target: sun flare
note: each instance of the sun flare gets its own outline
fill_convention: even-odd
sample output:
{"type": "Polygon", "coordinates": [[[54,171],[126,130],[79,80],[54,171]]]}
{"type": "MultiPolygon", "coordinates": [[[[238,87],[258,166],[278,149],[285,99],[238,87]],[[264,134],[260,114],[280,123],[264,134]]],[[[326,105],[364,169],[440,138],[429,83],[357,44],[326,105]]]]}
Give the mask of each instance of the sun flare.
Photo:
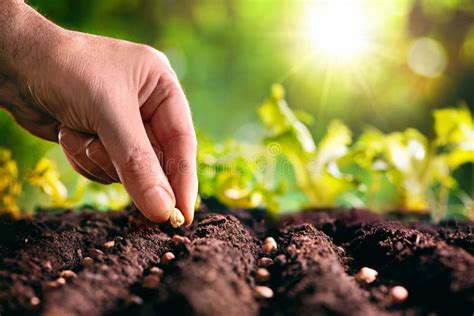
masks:
{"type": "Polygon", "coordinates": [[[349,61],[359,57],[368,52],[370,45],[369,37],[370,33],[368,19],[365,9],[361,2],[356,0],[347,1],[343,0],[332,0],[330,1],[318,1],[311,5],[307,10],[308,14],[306,18],[304,27],[312,46],[318,54],[328,58],[345,61],[349,61]]]}

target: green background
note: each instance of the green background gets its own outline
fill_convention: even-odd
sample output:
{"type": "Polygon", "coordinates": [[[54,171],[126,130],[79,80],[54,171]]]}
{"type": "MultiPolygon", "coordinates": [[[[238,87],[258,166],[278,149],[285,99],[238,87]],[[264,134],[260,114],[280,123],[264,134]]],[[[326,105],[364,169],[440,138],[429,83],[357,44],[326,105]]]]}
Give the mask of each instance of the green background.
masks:
{"type": "MultiPolygon", "coordinates": [[[[304,20],[309,7],[319,1],[277,0],[34,0],[28,2],[46,17],[66,28],[148,44],[166,53],[177,73],[187,94],[197,128],[215,139],[233,138],[246,141],[256,141],[262,134],[255,109],[268,94],[270,86],[277,81],[286,88],[288,101],[292,108],[312,113],[316,120],[310,129],[317,139],[323,133],[329,120],[339,118],[358,134],[369,124],[387,132],[414,127],[428,135],[432,134],[432,109],[456,105],[460,101],[465,101],[471,109],[474,104],[474,6],[472,1],[454,0],[409,1],[405,0],[371,0],[362,2],[367,11],[366,19],[376,21],[377,29],[371,40],[377,44],[370,53],[353,64],[328,65],[315,49],[306,35],[304,20]],[[421,37],[429,37],[437,42],[446,56],[446,67],[438,77],[432,78],[416,74],[407,62],[413,42],[421,37]]],[[[11,148],[22,172],[33,165],[43,154],[61,160],[57,147],[29,136],[14,124],[8,114],[0,111],[0,146],[11,148]]],[[[456,174],[469,193],[472,189],[472,165],[460,169],[456,174]]],[[[60,165],[66,179],[72,171],[62,160],[60,165]]],[[[35,202],[28,198],[29,205],[35,202]]]]}

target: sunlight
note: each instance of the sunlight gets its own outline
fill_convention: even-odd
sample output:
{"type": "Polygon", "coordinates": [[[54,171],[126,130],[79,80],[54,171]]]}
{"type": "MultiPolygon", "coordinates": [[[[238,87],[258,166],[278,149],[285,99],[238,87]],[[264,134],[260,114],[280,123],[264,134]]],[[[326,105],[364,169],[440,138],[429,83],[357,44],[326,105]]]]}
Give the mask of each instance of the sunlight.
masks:
{"type": "Polygon", "coordinates": [[[369,32],[368,17],[360,1],[354,0],[349,1],[339,0],[332,0],[330,1],[318,1],[308,8],[308,15],[304,26],[313,46],[317,53],[322,55],[327,58],[342,61],[351,61],[363,55],[368,51],[370,44],[368,36],[369,32]]]}

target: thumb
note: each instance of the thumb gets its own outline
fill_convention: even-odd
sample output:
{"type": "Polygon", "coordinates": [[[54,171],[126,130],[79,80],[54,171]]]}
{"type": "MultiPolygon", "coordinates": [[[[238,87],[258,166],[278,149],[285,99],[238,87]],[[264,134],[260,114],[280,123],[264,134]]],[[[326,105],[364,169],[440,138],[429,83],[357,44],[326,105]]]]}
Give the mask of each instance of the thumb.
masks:
{"type": "Polygon", "coordinates": [[[114,106],[113,109],[120,109],[125,111],[116,111],[109,117],[105,118],[98,129],[98,135],[116,169],[122,183],[136,205],[147,218],[155,222],[163,222],[168,220],[171,212],[175,205],[175,197],[172,189],[155,153],[148,137],[137,106],[114,106]]]}

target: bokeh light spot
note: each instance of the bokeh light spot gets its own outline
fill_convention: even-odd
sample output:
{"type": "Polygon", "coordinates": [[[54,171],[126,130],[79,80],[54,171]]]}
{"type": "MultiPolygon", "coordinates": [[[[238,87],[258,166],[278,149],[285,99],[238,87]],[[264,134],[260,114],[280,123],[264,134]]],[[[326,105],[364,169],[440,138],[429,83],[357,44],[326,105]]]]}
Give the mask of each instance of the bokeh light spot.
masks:
{"type": "Polygon", "coordinates": [[[417,74],[425,77],[432,78],[440,76],[445,70],[447,63],[447,56],[444,47],[437,41],[427,37],[415,39],[409,48],[408,57],[408,64],[411,70],[417,74]]]}

